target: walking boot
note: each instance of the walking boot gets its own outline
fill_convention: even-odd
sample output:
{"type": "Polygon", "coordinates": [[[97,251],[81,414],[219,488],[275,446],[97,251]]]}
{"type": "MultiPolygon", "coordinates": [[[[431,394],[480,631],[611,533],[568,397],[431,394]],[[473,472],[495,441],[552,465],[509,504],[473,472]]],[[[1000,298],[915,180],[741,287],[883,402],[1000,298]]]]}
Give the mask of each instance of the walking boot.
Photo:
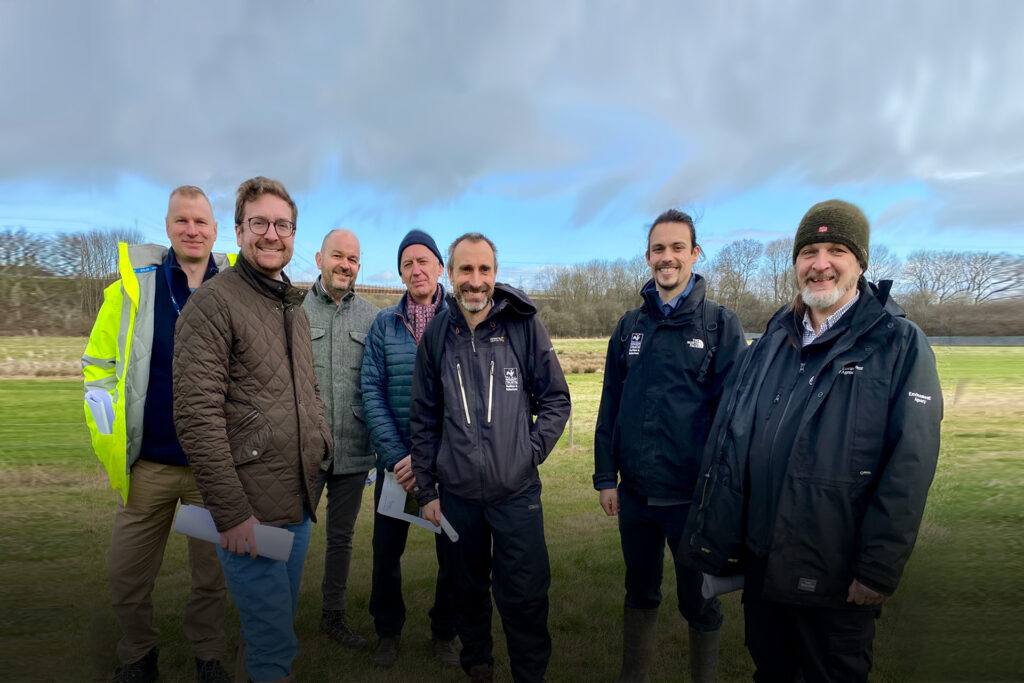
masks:
{"type": "Polygon", "coordinates": [[[691,680],[697,683],[714,683],[717,679],[718,654],[719,646],[719,631],[702,632],[690,627],[689,632],[689,643],[691,680]]]}
{"type": "Polygon", "coordinates": [[[468,671],[470,683],[491,683],[493,680],[493,665],[486,663],[474,665],[468,671]]]}
{"type": "Polygon", "coordinates": [[[395,665],[397,661],[400,647],[400,635],[393,637],[381,637],[372,656],[372,664],[375,669],[388,669],[395,665]]]}
{"type": "Polygon", "coordinates": [[[625,607],[624,612],[622,669],[616,683],[648,683],[650,669],[654,653],[658,608],[638,609],[625,607]]]}
{"type": "Polygon", "coordinates": [[[320,632],[325,634],[340,644],[351,649],[362,650],[367,649],[369,645],[368,640],[364,638],[353,630],[345,618],[344,610],[323,610],[319,628],[320,632]]]}

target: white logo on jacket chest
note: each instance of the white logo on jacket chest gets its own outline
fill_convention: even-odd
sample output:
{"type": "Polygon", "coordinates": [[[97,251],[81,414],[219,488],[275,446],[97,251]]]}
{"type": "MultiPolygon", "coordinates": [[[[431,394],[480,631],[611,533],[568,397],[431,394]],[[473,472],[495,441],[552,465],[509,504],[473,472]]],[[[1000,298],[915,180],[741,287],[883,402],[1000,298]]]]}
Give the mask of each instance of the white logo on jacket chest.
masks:
{"type": "Polygon", "coordinates": [[[639,355],[643,339],[643,333],[632,333],[630,339],[628,350],[628,355],[639,355]]]}
{"type": "Polygon", "coordinates": [[[703,340],[698,338],[694,338],[687,341],[687,345],[691,348],[698,349],[704,349],[704,344],[703,340]]]}
{"type": "Polygon", "coordinates": [[[840,375],[852,375],[856,372],[860,372],[864,370],[864,367],[859,365],[853,364],[845,366],[840,370],[840,375]]]}
{"type": "Polygon", "coordinates": [[[518,368],[504,368],[505,390],[508,391],[518,391],[519,383],[518,368]]]}

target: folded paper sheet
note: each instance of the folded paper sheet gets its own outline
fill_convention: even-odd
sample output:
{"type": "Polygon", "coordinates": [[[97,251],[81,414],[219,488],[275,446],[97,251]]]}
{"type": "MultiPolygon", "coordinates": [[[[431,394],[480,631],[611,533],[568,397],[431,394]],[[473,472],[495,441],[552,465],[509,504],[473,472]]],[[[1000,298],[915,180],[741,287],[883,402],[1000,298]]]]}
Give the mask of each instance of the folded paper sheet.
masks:
{"type": "MultiPolygon", "coordinates": [[[[182,504],[179,509],[174,525],[174,530],[185,535],[219,544],[220,535],[209,511],[204,507],[182,504]]],[[[294,534],[286,529],[263,525],[255,525],[254,532],[258,555],[276,560],[285,561],[289,558],[294,538],[294,534]]]]}
{"type": "Polygon", "coordinates": [[[459,536],[442,514],[440,527],[434,525],[420,516],[406,511],[407,493],[398,482],[394,472],[386,472],[380,499],[377,510],[381,514],[408,522],[437,533],[443,530],[452,542],[457,542],[459,536]]]}

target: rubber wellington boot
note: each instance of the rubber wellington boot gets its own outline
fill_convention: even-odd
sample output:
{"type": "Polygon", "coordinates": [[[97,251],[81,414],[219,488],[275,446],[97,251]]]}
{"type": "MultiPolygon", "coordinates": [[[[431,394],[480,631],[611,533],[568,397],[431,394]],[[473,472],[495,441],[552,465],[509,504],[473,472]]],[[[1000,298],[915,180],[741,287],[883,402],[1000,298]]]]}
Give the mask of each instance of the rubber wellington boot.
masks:
{"type": "Polygon", "coordinates": [[[690,627],[689,632],[689,643],[691,680],[695,683],[714,683],[717,679],[718,654],[719,646],[719,631],[702,632],[690,627]]]}
{"type": "Polygon", "coordinates": [[[625,607],[624,611],[622,668],[616,683],[648,683],[650,669],[654,653],[658,608],[644,609],[637,609],[625,607]]]}

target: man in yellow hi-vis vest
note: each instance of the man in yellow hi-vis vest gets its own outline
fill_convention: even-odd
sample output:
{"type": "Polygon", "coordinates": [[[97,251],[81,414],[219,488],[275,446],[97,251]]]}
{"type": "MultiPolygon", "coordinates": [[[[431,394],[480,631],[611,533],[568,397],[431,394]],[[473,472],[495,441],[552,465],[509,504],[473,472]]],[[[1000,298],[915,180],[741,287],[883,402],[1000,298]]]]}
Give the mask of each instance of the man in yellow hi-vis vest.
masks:
{"type": "MultiPolygon", "coordinates": [[[[151,595],[178,502],[201,505],[202,501],[174,429],[171,374],[175,323],[191,292],[234,261],[234,255],[210,254],[218,231],[209,200],[199,187],[183,186],[171,192],[165,226],[171,246],[119,244],[119,280],[108,287],[82,359],[85,382],[85,414],[95,453],[107,470],[112,488],[121,494],[115,514],[110,553],[110,578],[113,609],[124,634],[116,650],[122,664],[114,676],[115,683],[156,681],[159,631],[154,627],[151,595]]],[[[199,681],[209,682],[231,681],[220,662],[226,647],[223,626],[225,607],[225,584],[214,544],[189,538],[192,585],[182,628],[193,645],[199,681]]]]}

